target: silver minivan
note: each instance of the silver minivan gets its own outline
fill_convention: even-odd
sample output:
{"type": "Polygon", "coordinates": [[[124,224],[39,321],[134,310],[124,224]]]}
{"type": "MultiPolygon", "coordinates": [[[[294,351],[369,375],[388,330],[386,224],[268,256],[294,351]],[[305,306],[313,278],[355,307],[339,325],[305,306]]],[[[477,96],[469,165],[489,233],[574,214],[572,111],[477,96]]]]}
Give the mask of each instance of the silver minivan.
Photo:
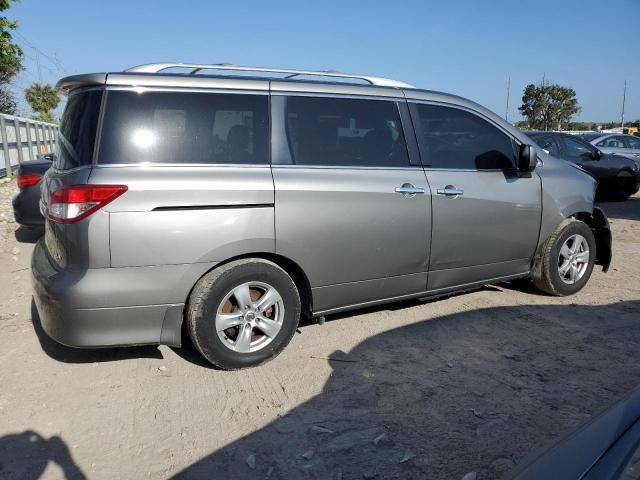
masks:
{"type": "Polygon", "coordinates": [[[527,277],[549,295],[571,295],[586,285],[595,263],[607,270],[611,257],[611,236],[605,215],[593,205],[596,180],[579,167],[548,156],[512,125],[477,104],[457,96],[417,89],[403,82],[375,77],[324,72],[232,66],[164,63],[139,66],[123,72],[79,75],[62,79],[57,86],[70,95],[61,122],[56,160],[42,182],[41,210],[46,217],[45,237],[35,248],[32,261],[34,297],[43,328],[54,340],[73,347],[96,347],[149,344],[181,345],[183,324],[195,346],[209,362],[227,370],[257,365],[274,357],[290,342],[300,320],[398,300],[441,296],[489,283],[527,277]]]}

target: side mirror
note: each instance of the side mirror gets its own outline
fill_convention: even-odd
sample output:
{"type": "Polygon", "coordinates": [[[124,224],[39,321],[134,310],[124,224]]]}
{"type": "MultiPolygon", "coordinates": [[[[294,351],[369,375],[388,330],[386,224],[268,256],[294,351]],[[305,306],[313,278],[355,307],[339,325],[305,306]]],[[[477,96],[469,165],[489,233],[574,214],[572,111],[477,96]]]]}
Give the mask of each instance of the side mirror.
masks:
{"type": "Polygon", "coordinates": [[[597,161],[598,161],[602,158],[603,154],[599,149],[595,149],[597,150],[592,154],[592,158],[597,161]]]}
{"type": "Polygon", "coordinates": [[[537,154],[535,149],[532,145],[522,144],[520,147],[517,170],[522,173],[532,172],[535,168],[537,164],[537,154]]]}

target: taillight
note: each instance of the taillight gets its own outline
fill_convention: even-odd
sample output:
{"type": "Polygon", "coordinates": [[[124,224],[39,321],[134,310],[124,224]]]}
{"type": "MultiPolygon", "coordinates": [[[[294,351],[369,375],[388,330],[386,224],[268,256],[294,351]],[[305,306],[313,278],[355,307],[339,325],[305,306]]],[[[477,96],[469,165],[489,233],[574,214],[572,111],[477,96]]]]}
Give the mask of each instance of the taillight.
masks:
{"type": "Polygon", "coordinates": [[[46,214],[49,219],[57,223],[72,223],[80,221],[106,205],[127,191],[128,187],[125,185],[95,185],[88,184],[63,187],[55,191],[51,194],[47,208],[46,214]]]}
{"type": "Polygon", "coordinates": [[[19,189],[24,189],[24,188],[36,185],[41,179],[41,175],[30,173],[19,173],[18,175],[17,182],[19,189]]]}

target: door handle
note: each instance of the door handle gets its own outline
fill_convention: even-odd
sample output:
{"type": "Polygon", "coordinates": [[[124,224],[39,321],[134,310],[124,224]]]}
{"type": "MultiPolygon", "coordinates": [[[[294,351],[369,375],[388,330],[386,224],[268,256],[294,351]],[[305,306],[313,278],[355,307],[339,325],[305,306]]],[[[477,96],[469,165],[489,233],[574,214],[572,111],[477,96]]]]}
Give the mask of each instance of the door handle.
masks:
{"type": "Polygon", "coordinates": [[[450,185],[446,185],[443,189],[437,189],[436,192],[439,195],[444,195],[448,197],[455,197],[459,196],[464,195],[464,191],[463,189],[459,189],[454,186],[450,185]]]}
{"type": "Polygon", "coordinates": [[[413,196],[416,194],[422,194],[426,193],[424,188],[416,187],[413,185],[409,183],[405,183],[400,187],[396,187],[395,190],[396,193],[400,193],[406,196],[413,196]]]}

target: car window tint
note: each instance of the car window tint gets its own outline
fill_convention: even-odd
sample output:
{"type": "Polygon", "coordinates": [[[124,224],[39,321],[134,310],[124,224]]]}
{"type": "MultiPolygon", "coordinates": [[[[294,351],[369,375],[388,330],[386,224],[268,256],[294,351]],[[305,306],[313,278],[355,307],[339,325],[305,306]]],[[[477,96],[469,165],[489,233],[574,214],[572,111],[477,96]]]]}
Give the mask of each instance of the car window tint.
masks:
{"type": "Polygon", "coordinates": [[[456,108],[419,104],[414,109],[418,117],[418,133],[423,164],[428,167],[437,168],[468,169],[510,169],[515,167],[514,149],[511,140],[507,135],[485,120],[474,114],[456,108]]]}
{"type": "Polygon", "coordinates": [[[535,138],[536,143],[542,148],[548,151],[550,155],[561,157],[559,148],[556,142],[553,138],[547,137],[535,138]]]}
{"type": "Polygon", "coordinates": [[[353,166],[398,167],[409,166],[408,156],[398,110],[396,103],[392,101],[292,96],[286,99],[286,126],[293,164],[315,166],[353,166]]]}
{"type": "Polygon", "coordinates": [[[604,145],[602,145],[606,148],[625,148],[624,141],[624,137],[620,137],[618,136],[616,137],[610,137],[606,139],[605,138],[604,145]]]}
{"type": "Polygon", "coordinates": [[[55,167],[64,170],[73,168],[83,165],[90,165],[92,162],[102,91],[95,90],[71,95],[68,100],[61,120],[56,147],[55,167]]]}
{"type": "Polygon", "coordinates": [[[268,99],[266,95],[255,95],[177,92],[149,92],[111,91],[108,95],[102,131],[99,163],[161,163],[234,164],[268,164],[268,99]]]}
{"type": "Polygon", "coordinates": [[[640,138],[633,137],[629,136],[630,137],[625,137],[628,147],[628,148],[635,149],[640,149],[640,138]]]}
{"type": "Polygon", "coordinates": [[[570,137],[563,137],[558,140],[563,143],[566,155],[570,157],[582,157],[591,155],[592,150],[590,147],[578,140],[570,137]]]}

